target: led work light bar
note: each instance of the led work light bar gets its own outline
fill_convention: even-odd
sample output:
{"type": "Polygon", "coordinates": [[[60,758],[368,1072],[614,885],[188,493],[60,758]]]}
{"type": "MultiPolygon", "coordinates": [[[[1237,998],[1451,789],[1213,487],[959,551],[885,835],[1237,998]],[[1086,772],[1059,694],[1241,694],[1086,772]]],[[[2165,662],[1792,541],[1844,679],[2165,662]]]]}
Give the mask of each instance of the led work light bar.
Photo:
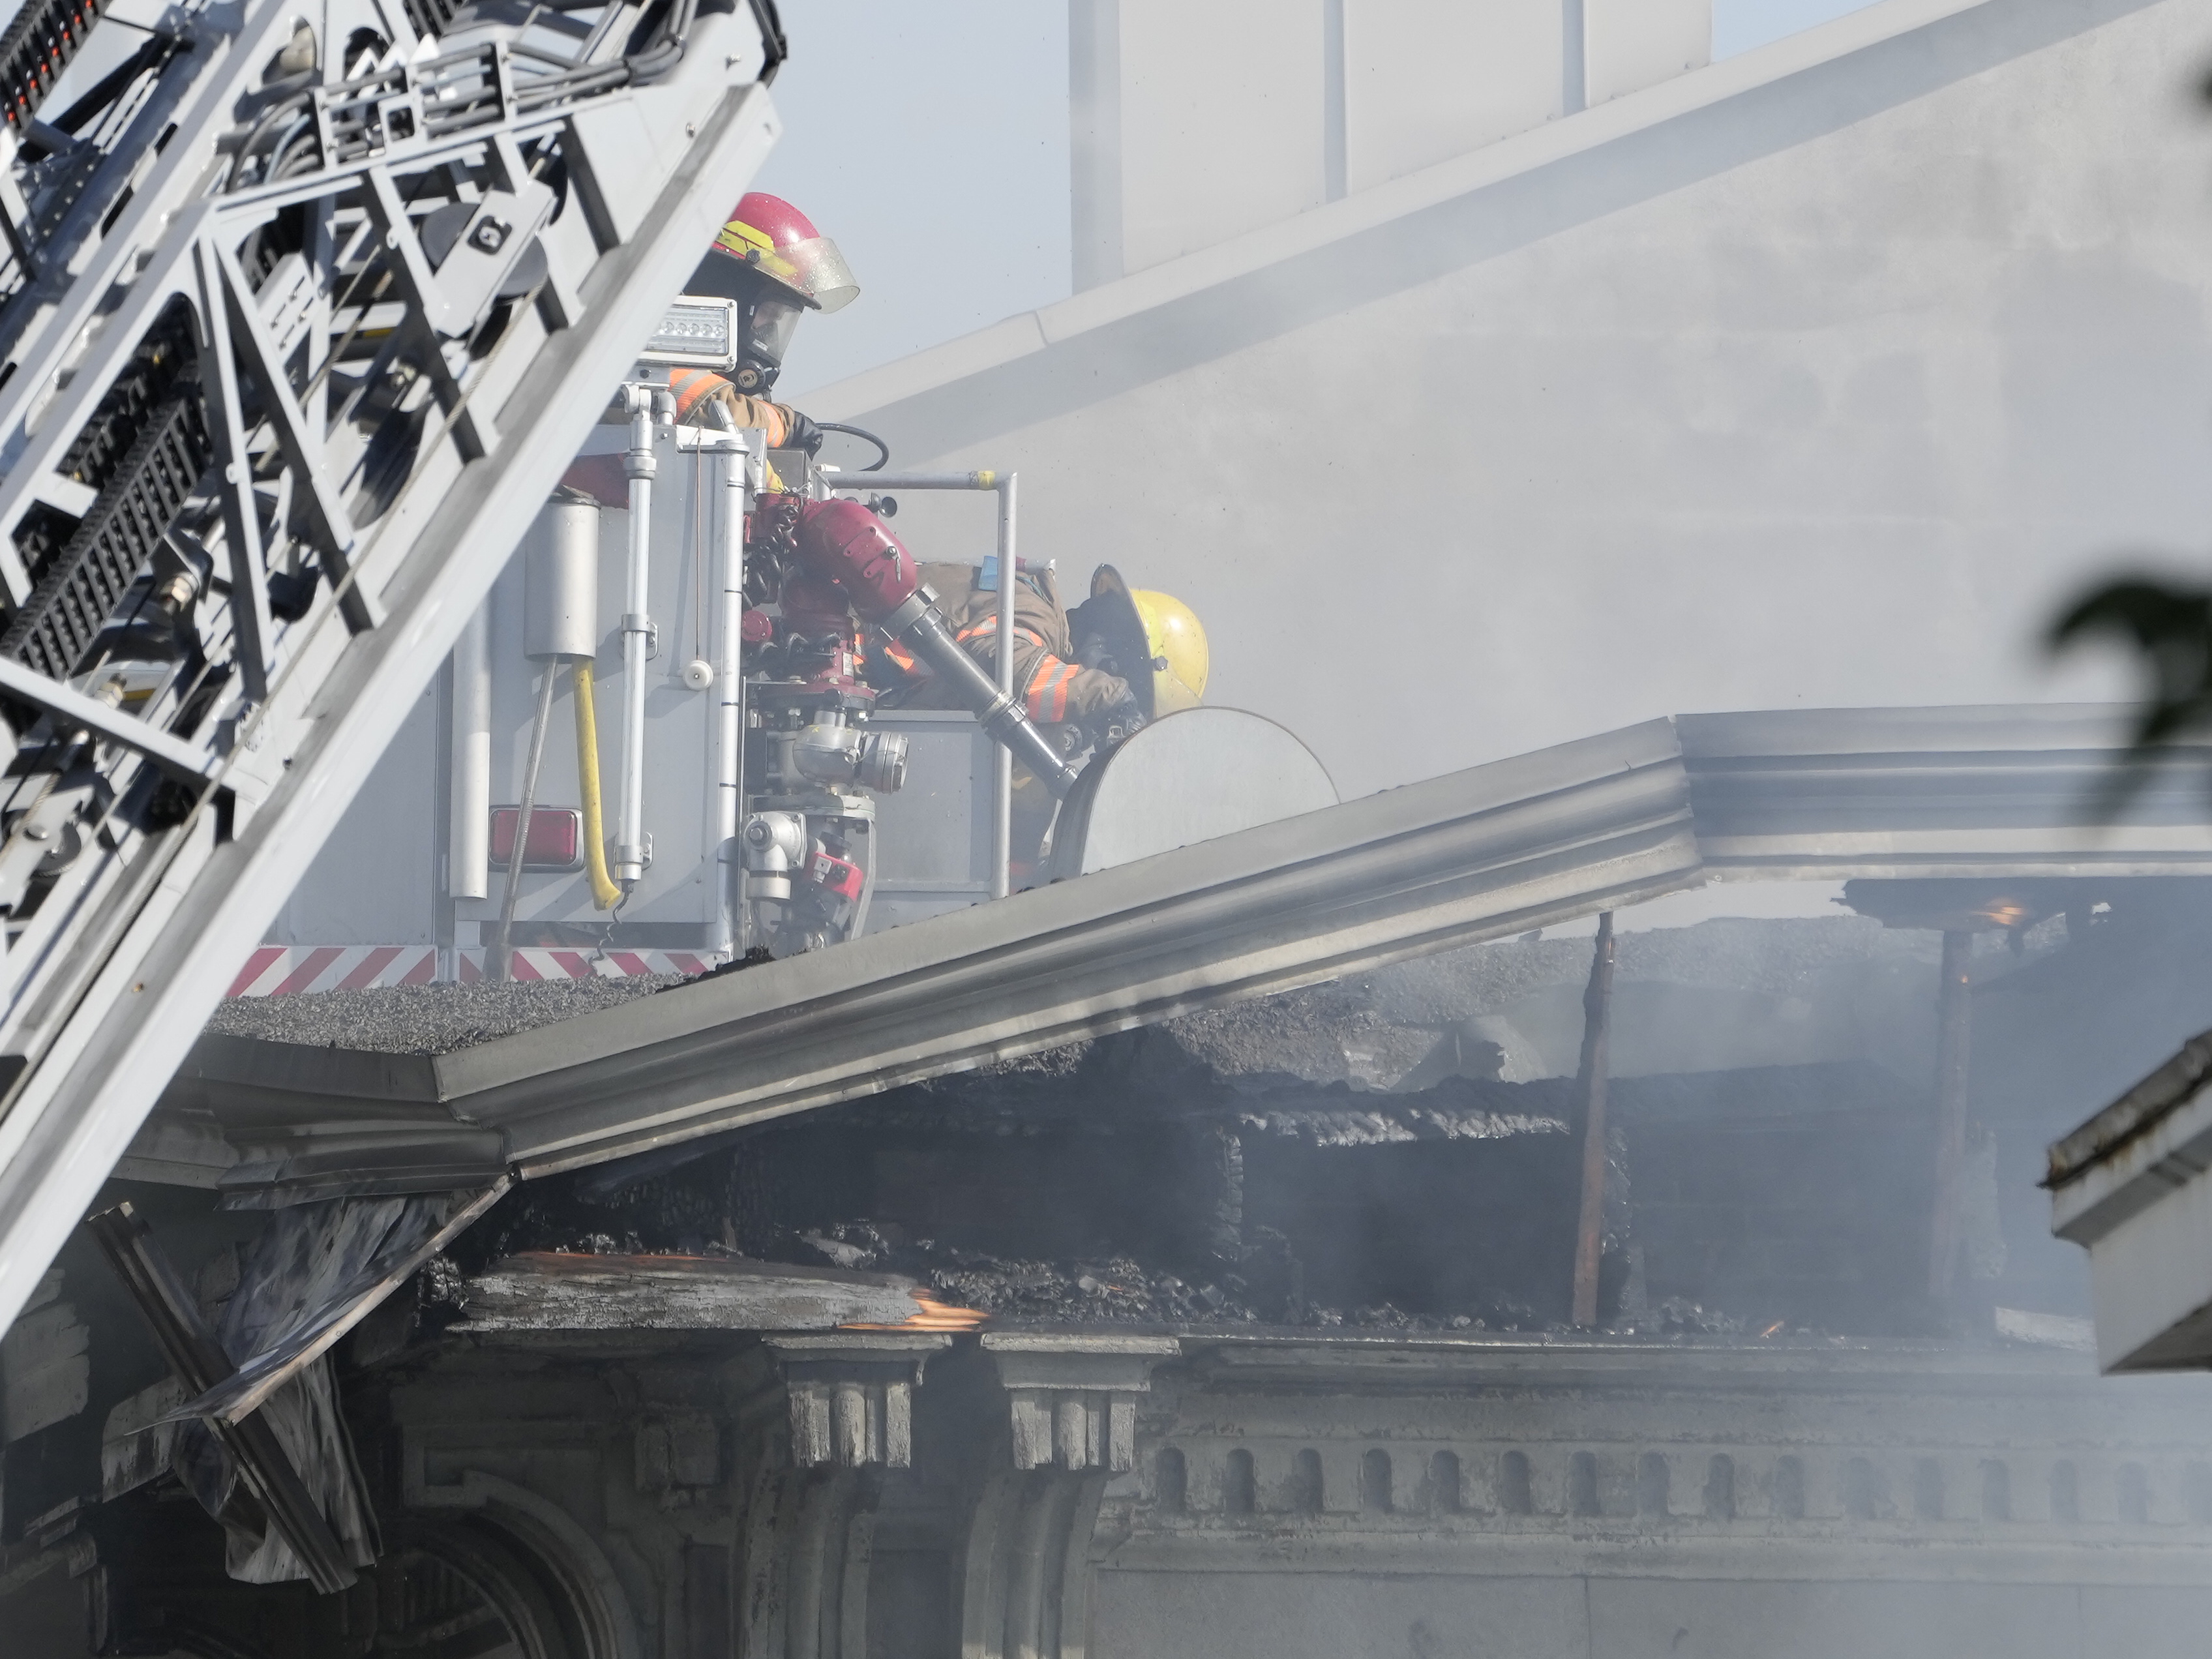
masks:
{"type": "Polygon", "coordinates": [[[680,295],[671,306],[640,356],[641,363],[726,370],[736,368],[738,345],[738,307],[733,300],[680,295]]]}

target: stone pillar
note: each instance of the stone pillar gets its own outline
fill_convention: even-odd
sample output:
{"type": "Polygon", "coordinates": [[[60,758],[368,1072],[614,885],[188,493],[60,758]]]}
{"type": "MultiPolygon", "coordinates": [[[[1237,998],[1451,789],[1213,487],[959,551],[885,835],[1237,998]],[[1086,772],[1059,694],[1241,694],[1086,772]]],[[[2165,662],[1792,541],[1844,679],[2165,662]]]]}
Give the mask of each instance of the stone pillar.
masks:
{"type": "Polygon", "coordinates": [[[1101,1501],[1111,1477],[1134,1468],[1136,1395],[1148,1391],[1152,1368],[1180,1351],[1173,1338],[993,1332],[980,1339],[1007,1393],[1010,1463],[988,1479],[970,1522],[962,1610],[963,1659],[1081,1659],[1086,1643],[1091,1547],[1101,1501]]]}
{"type": "Polygon", "coordinates": [[[928,1358],[951,1345],[943,1334],[893,1331],[847,1331],[773,1336],[766,1343],[781,1368],[788,1400],[789,1460],[796,1468],[911,1465],[911,1403],[928,1358]]]}
{"type": "Polygon", "coordinates": [[[1148,1391],[1151,1370],[1163,1359],[1179,1352],[1173,1338],[1150,1336],[1091,1336],[1054,1334],[988,1333],[981,1339],[1009,1395],[1013,1467],[1022,1471],[1050,1466],[1070,1471],[1126,1472],[1133,1468],[1136,1395],[1148,1391]]]}
{"type": "MultiPolygon", "coordinates": [[[[785,1436],[766,1428],[757,1445],[743,1522],[739,1651],[755,1659],[866,1659],[867,1582],[872,1562],[875,1512],[884,1471],[911,1466],[913,1396],[930,1357],[951,1346],[949,1335],[890,1329],[774,1335],[764,1345],[780,1370],[785,1436]]],[[[772,1398],[754,1418],[775,1420],[772,1398]]]]}

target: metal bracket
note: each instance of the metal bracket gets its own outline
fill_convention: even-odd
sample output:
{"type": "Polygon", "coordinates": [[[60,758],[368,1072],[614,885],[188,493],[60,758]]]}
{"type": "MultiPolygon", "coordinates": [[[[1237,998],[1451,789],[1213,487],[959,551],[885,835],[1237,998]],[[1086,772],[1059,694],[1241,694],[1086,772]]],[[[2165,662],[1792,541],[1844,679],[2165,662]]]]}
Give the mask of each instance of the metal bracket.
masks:
{"type": "Polygon", "coordinates": [[[172,775],[192,781],[210,780],[221,768],[222,757],[179,738],[92,696],[38,673],[9,659],[0,656],[0,690],[46,709],[62,724],[79,726],[143,755],[172,775]]]}

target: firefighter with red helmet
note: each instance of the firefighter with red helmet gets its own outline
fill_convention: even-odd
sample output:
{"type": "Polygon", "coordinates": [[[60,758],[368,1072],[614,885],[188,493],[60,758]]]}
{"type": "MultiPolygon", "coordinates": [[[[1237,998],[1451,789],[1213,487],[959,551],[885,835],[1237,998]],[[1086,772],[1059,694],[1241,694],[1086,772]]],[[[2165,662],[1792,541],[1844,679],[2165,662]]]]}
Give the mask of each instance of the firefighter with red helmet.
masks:
{"type": "MultiPolygon", "coordinates": [[[[836,246],[787,201],[759,191],[743,197],[685,286],[685,293],[737,301],[739,336],[737,365],[726,375],[696,368],[674,368],[668,378],[679,422],[696,427],[720,426],[719,410],[736,429],[762,429],[770,449],[798,448],[813,454],[823,442],[823,431],[801,412],[766,395],[778,378],[800,313],[806,310],[837,311],[858,295],[859,288],[836,246]]],[[[579,459],[564,475],[563,484],[618,509],[628,503],[617,457],[595,455],[579,459]]]]}
{"type": "Polygon", "coordinates": [[[794,207],[780,198],[757,191],[742,198],[684,288],[688,294],[734,300],[738,308],[739,341],[737,366],[726,375],[700,369],[677,369],[669,377],[679,421],[694,425],[709,425],[716,405],[726,410],[735,427],[765,430],[769,448],[819,449],[823,433],[803,413],[769,398],[784,362],[799,317],[805,310],[836,311],[856,298],[860,289],[836,246],[794,207]]]}

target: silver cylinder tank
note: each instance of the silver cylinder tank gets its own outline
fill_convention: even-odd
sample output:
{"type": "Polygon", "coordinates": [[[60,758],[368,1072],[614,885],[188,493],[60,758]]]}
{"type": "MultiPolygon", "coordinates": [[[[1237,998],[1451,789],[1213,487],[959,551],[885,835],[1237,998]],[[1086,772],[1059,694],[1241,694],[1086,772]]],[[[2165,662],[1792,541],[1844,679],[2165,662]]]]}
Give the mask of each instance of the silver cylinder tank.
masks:
{"type": "Polygon", "coordinates": [[[597,602],[600,507],[593,501],[555,501],[545,508],[542,533],[530,540],[526,582],[526,651],[533,659],[596,657],[599,647],[597,602]]]}

